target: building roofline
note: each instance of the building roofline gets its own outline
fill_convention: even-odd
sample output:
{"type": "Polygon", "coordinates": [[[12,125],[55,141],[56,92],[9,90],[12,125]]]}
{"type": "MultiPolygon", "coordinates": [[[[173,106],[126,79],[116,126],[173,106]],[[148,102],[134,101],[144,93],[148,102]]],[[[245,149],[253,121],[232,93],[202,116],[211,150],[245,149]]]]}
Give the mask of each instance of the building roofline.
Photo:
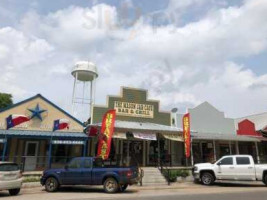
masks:
{"type": "Polygon", "coordinates": [[[0,113],[4,112],[5,111],[13,108],[30,101],[34,99],[39,97],[55,108],[59,110],[72,119],[81,125],[84,126],[84,124],[79,120],[70,114],[66,111],[61,108],[46,98],[40,94],[38,94],[34,96],[19,102],[2,109],[0,109],[0,113]]]}
{"type": "MultiPolygon", "coordinates": [[[[235,120],[243,120],[244,118],[244,120],[248,118],[249,117],[253,117],[260,116],[266,114],[267,114],[267,110],[266,112],[259,113],[257,114],[253,114],[242,117],[235,118],[235,120]]],[[[248,120],[250,120],[249,118],[248,120]]]]}

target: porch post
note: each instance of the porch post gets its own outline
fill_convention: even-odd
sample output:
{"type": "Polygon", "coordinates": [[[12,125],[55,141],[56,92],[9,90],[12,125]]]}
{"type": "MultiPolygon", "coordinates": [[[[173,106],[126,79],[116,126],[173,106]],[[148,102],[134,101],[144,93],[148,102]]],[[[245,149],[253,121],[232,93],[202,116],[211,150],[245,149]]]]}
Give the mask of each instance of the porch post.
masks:
{"type": "Polygon", "coordinates": [[[83,157],[87,156],[86,155],[87,149],[87,145],[88,141],[87,138],[84,142],[83,149],[83,157]]]}
{"type": "Polygon", "coordinates": [[[214,156],[214,161],[218,160],[217,159],[216,150],[216,145],[215,140],[213,140],[213,144],[214,156]]]}
{"type": "Polygon", "coordinates": [[[52,159],[51,161],[52,147],[52,136],[51,136],[49,145],[49,149],[48,162],[48,166],[49,170],[51,167],[51,163],[52,159]]]}
{"type": "Polygon", "coordinates": [[[231,142],[230,140],[229,142],[229,151],[230,155],[232,155],[231,142]]]}
{"type": "Polygon", "coordinates": [[[5,157],[7,148],[7,141],[8,143],[6,133],[5,135],[4,148],[3,147],[2,157],[2,161],[5,161],[5,157]]]}
{"type": "Polygon", "coordinates": [[[236,154],[239,155],[239,143],[240,142],[236,141],[236,154]]]}
{"type": "Polygon", "coordinates": [[[257,163],[260,164],[259,150],[258,147],[258,142],[255,142],[256,152],[257,159],[257,163]]]}
{"type": "Polygon", "coordinates": [[[146,142],[144,139],[143,144],[143,166],[146,166],[146,153],[147,155],[146,146],[146,142]]]}
{"type": "Polygon", "coordinates": [[[193,139],[191,137],[191,165],[194,166],[194,162],[193,151],[193,139]]]}
{"type": "Polygon", "coordinates": [[[158,159],[157,157],[158,162],[158,166],[160,166],[161,162],[160,164],[160,145],[159,134],[156,135],[158,135],[157,139],[158,145],[158,159]]]}
{"type": "Polygon", "coordinates": [[[201,162],[203,162],[204,161],[203,156],[202,142],[200,140],[199,142],[200,152],[201,158],[201,162]]]}
{"type": "Polygon", "coordinates": [[[129,144],[129,140],[127,140],[127,163],[128,167],[130,163],[129,153],[130,149],[129,150],[130,145],[129,144]]]}

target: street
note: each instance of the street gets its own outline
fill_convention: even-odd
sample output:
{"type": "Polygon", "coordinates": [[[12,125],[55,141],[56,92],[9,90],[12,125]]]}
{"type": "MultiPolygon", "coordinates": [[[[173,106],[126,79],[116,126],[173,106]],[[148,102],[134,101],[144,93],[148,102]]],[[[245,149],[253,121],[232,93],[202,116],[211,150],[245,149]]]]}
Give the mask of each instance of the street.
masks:
{"type": "Polygon", "coordinates": [[[58,200],[72,200],[107,199],[127,199],[129,200],[139,198],[137,199],[151,200],[158,199],[158,200],[162,199],[175,200],[173,199],[188,200],[192,200],[196,199],[201,200],[213,199],[220,200],[226,200],[231,199],[236,200],[240,199],[245,200],[262,200],[266,199],[267,193],[267,187],[259,183],[247,185],[248,184],[239,184],[217,183],[213,186],[209,187],[191,183],[182,183],[174,186],[154,187],[156,188],[146,187],[141,187],[135,186],[131,187],[124,193],[108,194],[104,193],[102,187],[87,187],[83,186],[71,187],[65,187],[61,188],[58,192],[54,193],[49,193],[45,192],[43,188],[39,187],[33,188],[23,188],[19,196],[14,197],[10,197],[7,192],[0,192],[0,198],[5,199],[24,200],[51,200],[49,199],[58,200]]]}

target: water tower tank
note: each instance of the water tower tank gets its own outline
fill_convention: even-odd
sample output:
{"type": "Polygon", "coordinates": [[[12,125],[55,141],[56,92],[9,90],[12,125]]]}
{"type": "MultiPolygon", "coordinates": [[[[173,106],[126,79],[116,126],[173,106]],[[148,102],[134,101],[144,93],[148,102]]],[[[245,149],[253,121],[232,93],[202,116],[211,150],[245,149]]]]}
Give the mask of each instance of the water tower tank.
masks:
{"type": "Polygon", "coordinates": [[[74,78],[78,77],[76,78],[80,81],[88,82],[86,81],[92,81],[96,78],[98,77],[97,69],[95,64],[91,62],[83,61],[81,61],[76,63],[74,68],[71,73],[74,77],[74,78]]]}

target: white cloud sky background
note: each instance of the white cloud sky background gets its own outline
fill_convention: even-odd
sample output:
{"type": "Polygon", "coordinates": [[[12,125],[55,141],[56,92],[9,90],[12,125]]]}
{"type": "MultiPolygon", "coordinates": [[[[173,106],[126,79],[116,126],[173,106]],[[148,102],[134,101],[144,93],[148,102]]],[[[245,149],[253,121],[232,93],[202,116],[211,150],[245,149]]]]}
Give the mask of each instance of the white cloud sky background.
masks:
{"type": "Polygon", "coordinates": [[[73,79],[70,73],[75,62],[81,60],[91,60],[97,64],[99,72],[96,88],[96,104],[106,104],[106,95],[110,94],[115,95],[119,94],[120,86],[138,87],[148,89],[150,97],[161,100],[161,109],[168,110],[174,107],[178,107],[182,113],[188,107],[193,107],[204,101],[208,101],[220,110],[225,112],[227,116],[236,117],[267,111],[267,70],[264,60],[259,64],[259,60],[266,56],[267,38],[267,0],[257,0],[233,1],[231,5],[228,1],[200,0],[169,0],[160,8],[151,9],[148,1],[144,1],[145,6],[143,8],[134,1],[122,1],[117,5],[102,1],[96,1],[91,5],[80,4],[76,6],[71,0],[69,5],[65,5],[61,8],[43,11],[37,1],[33,1],[28,7],[15,12],[13,7],[7,3],[0,6],[0,27],[0,91],[12,93],[15,101],[23,100],[39,92],[66,110],[71,111],[71,99],[73,79]],[[129,17],[125,17],[128,11],[129,17]]]}

